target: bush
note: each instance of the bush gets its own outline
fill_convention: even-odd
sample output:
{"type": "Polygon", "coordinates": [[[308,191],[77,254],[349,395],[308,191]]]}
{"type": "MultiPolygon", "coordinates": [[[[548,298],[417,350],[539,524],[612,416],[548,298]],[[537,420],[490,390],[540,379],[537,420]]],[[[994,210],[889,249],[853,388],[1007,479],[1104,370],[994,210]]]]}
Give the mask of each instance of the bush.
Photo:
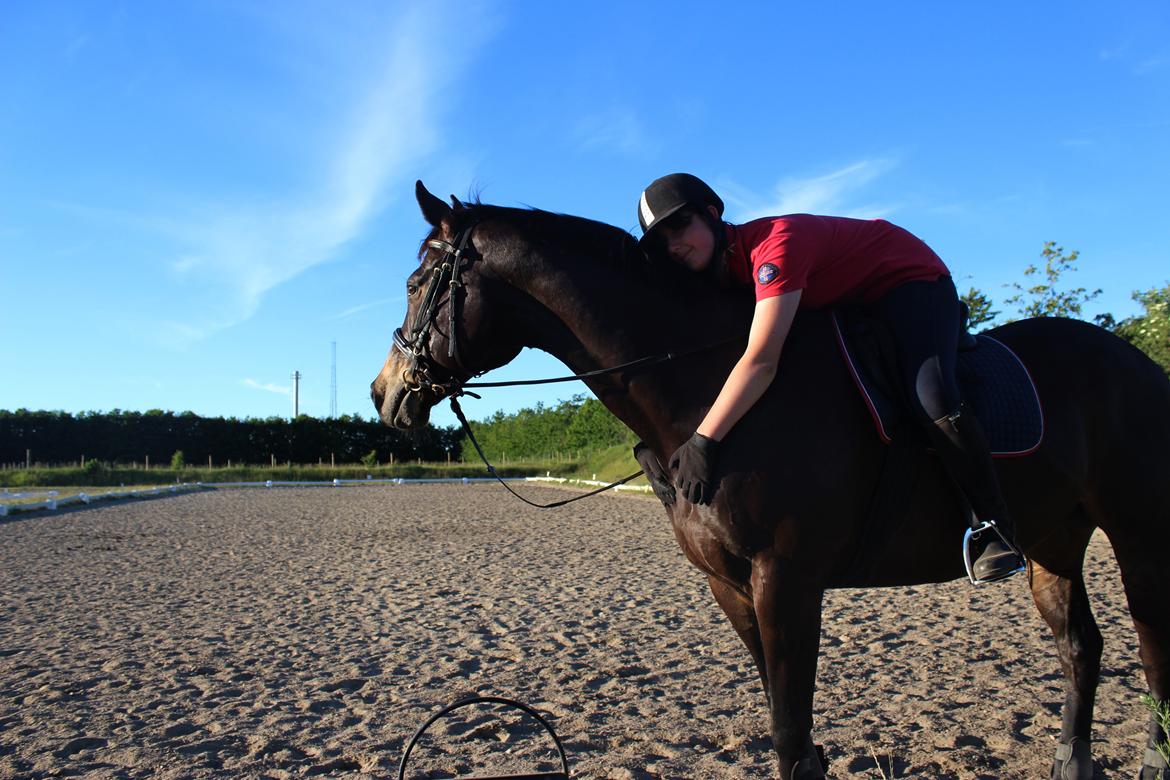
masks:
{"type": "MultiPolygon", "coordinates": [[[[1164,700],[1158,700],[1147,694],[1142,694],[1141,700],[1154,716],[1164,733],[1170,733],[1170,699],[1164,700]]],[[[1170,763],[1170,738],[1163,742],[1156,745],[1156,749],[1163,759],[1170,763]]]]}
{"type": "Polygon", "coordinates": [[[458,458],[459,429],[429,427],[409,432],[388,428],[377,420],[345,415],[332,419],[316,419],[302,415],[292,422],[284,418],[250,419],[200,417],[190,413],[156,412],[87,412],[74,415],[54,411],[0,410],[0,464],[24,463],[31,449],[32,459],[41,463],[76,462],[79,453],[108,464],[142,462],[147,455],[153,467],[165,467],[175,449],[191,454],[186,469],[212,456],[215,462],[270,463],[273,454],[279,462],[308,463],[335,460],[339,463],[356,463],[362,454],[375,447],[383,459],[437,461],[444,460],[448,449],[458,458]]]}
{"type": "Polygon", "coordinates": [[[377,452],[375,448],[360,458],[362,464],[368,467],[373,467],[377,465],[377,452]]]}
{"type": "Polygon", "coordinates": [[[186,466],[184,454],[182,450],[176,450],[171,457],[171,469],[180,470],[186,466]]]}

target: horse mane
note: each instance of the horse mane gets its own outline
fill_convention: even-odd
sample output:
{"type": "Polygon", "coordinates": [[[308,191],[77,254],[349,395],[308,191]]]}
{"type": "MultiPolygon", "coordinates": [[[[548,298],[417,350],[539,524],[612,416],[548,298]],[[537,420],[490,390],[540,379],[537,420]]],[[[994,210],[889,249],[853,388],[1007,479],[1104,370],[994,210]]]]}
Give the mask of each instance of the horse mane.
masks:
{"type": "MultiPolygon", "coordinates": [[[[637,242],[629,232],[605,223],[576,216],[533,208],[514,208],[481,203],[477,199],[452,210],[451,231],[456,234],[475,224],[492,221],[499,221],[514,226],[528,241],[572,246],[594,261],[612,268],[640,271],[646,264],[645,258],[637,242]]],[[[425,255],[426,241],[436,237],[439,228],[434,228],[420,246],[419,259],[425,255]]]]}

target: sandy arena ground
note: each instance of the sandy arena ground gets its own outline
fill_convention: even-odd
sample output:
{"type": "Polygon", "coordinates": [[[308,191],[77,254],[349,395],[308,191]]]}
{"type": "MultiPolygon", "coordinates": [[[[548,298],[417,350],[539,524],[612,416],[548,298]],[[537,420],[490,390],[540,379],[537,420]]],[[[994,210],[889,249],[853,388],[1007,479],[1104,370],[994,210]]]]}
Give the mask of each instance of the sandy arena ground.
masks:
{"type": "MultiPolygon", "coordinates": [[[[579,778],[768,778],[773,771],[762,691],[749,658],[710,596],[703,577],[681,557],[660,506],[651,498],[609,495],[547,512],[527,508],[493,485],[226,490],[0,521],[0,777],[218,777],[395,776],[405,742],[433,710],[471,692],[514,697],[548,714],[579,778]]],[[[1054,647],[1020,576],[1010,583],[976,589],[966,584],[830,593],[826,600],[815,737],[827,747],[833,778],[882,776],[904,778],[1047,778],[1063,695],[1054,647]],[[978,617],[992,630],[972,635],[978,617]]],[[[1104,538],[1094,539],[1087,568],[1089,587],[1106,644],[1094,747],[1104,777],[1133,777],[1143,748],[1145,715],[1137,698],[1144,685],[1115,561],[1104,538]]],[[[555,769],[549,742],[529,720],[479,706],[434,727],[415,752],[413,776],[555,769]]],[[[529,488],[538,500],[564,496],[552,488],[529,488]]]]}

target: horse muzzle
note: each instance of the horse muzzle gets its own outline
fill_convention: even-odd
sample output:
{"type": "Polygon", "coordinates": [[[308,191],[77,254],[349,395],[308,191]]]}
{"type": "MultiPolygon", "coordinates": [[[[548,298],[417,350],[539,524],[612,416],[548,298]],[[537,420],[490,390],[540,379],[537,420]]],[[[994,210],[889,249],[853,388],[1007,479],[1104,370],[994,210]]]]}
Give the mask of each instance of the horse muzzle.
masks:
{"type": "Polygon", "coordinates": [[[401,353],[392,350],[380,373],[371,384],[371,398],[384,424],[388,426],[404,430],[426,425],[429,420],[430,409],[441,397],[433,392],[425,381],[421,381],[412,360],[406,359],[401,353]]]}

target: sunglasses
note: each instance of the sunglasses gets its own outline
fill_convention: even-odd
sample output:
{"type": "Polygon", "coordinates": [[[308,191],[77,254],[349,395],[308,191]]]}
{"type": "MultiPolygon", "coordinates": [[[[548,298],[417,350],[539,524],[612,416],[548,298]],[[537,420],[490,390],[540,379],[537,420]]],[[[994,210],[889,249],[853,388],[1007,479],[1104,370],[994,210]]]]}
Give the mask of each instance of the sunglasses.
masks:
{"type": "Polygon", "coordinates": [[[684,229],[689,225],[694,216],[694,212],[687,208],[683,208],[660,221],[656,227],[660,227],[672,232],[684,229]]]}

